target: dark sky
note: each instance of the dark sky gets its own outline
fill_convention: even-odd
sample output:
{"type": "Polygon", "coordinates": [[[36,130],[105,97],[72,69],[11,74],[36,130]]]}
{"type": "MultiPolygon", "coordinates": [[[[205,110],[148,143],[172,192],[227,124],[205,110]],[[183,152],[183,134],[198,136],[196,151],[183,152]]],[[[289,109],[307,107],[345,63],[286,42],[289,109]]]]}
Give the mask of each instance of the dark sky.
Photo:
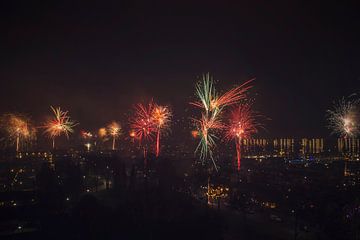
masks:
{"type": "Polygon", "coordinates": [[[49,105],[60,106],[71,111],[71,115],[81,123],[81,128],[95,129],[115,118],[125,121],[133,103],[154,97],[157,102],[171,105],[176,119],[187,119],[191,112],[186,112],[186,108],[192,108],[187,104],[193,97],[195,78],[205,72],[210,72],[219,82],[217,87],[224,90],[253,77],[257,78],[253,92],[256,97],[256,108],[272,120],[266,123],[269,134],[275,136],[305,136],[328,135],[325,125],[324,111],[331,106],[333,100],[360,91],[360,43],[358,7],[349,1],[315,1],[248,1],[195,1],[165,1],[161,2],[149,1],[102,1],[95,4],[84,1],[80,3],[57,1],[45,1],[37,4],[32,1],[7,1],[6,5],[1,5],[0,66],[0,112],[16,111],[28,113],[39,123],[49,112],[49,105]]]}

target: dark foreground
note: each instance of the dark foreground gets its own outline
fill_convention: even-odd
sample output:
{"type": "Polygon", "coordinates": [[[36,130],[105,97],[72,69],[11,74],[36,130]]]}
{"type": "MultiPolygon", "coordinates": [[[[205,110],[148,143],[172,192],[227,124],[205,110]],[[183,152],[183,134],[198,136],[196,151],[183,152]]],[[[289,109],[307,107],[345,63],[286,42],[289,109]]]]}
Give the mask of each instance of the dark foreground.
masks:
{"type": "Polygon", "coordinates": [[[232,164],[226,165],[217,173],[201,165],[195,165],[192,159],[179,161],[164,159],[150,160],[144,172],[143,159],[124,160],[117,155],[111,154],[85,154],[76,158],[60,157],[51,164],[42,160],[14,160],[1,163],[1,183],[4,188],[0,192],[0,239],[7,239],[226,239],[357,239],[360,225],[359,197],[359,164],[355,162],[345,164],[341,161],[329,162],[314,161],[312,162],[290,163],[281,159],[271,159],[259,161],[252,159],[244,160],[241,172],[234,172],[232,164]],[[211,189],[222,188],[224,192],[214,193],[209,204],[206,194],[208,185],[211,189]]]}

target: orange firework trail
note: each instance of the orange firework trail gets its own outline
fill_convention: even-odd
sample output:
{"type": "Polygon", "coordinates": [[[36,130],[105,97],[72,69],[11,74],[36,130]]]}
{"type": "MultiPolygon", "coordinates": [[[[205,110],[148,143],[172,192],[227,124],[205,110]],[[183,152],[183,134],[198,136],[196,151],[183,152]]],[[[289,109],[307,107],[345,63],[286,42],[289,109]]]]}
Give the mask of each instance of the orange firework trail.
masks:
{"type": "Polygon", "coordinates": [[[160,138],[161,132],[169,128],[169,124],[172,116],[171,112],[167,106],[165,106],[155,105],[152,112],[152,120],[154,123],[156,127],[157,136],[156,139],[156,157],[158,157],[160,152],[160,138]]]}
{"type": "Polygon", "coordinates": [[[226,127],[226,135],[225,135],[228,140],[235,140],[237,156],[237,165],[238,171],[240,171],[241,155],[241,148],[242,140],[249,138],[254,134],[258,132],[258,127],[260,127],[256,120],[257,115],[252,111],[252,107],[250,103],[246,103],[244,104],[240,104],[238,108],[234,109],[231,113],[231,117],[230,118],[229,123],[226,127]]]}
{"type": "Polygon", "coordinates": [[[54,115],[53,118],[46,122],[44,127],[45,129],[45,134],[47,134],[52,140],[52,147],[55,148],[55,138],[62,135],[63,134],[65,134],[68,139],[70,133],[73,133],[73,128],[79,124],[73,121],[72,121],[67,111],[63,111],[59,108],[61,107],[55,108],[54,109],[51,105],[51,111],[52,109],[54,115]]]}
{"type": "Polygon", "coordinates": [[[215,115],[219,114],[224,107],[232,105],[237,103],[242,100],[246,99],[246,94],[249,89],[252,88],[251,82],[255,80],[255,78],[249,80],[242,84],[238,86],[233,88],[221,95],[218,95],[214,86],[214,81],[208,72],[207,74],[202,76],[202,80],[197,83],[196,88],[196,94],[200,101],[191,102],[190,104],[203,109],[207,112],[211,112],[215,115]]]}
{"type": "Polygon", "coordinates": [[[237,103],[241,100],[245,99],[246,95],[246,92],[253,86],[249,85],[252,81],[256,80],[254,79],[256,78],[249,80],[239,86],[233,88],[217,98],[213,100],[212,108],[229,106],[237,103]]]}

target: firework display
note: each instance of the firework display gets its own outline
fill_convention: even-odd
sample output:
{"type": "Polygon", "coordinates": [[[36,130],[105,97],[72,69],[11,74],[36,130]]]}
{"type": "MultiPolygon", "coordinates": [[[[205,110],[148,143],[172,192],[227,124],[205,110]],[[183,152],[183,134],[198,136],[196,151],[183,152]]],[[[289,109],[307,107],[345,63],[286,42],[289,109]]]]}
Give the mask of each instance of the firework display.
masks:
{"type": "Polygon", "coordinates": [[[136,138],[138,140],[140,145],[143,147],[144,158],[145,160],[148,152],[148,147],[154,139],[154,135],[156,135],[155,151],[156,157],[159,157],[160,151],[160,138],[162,134],[166,132],[169,128],[170,123],[172,114],[168,106],[162,106],[151,101],[147,104],[139,104],[135,105],[134,109],[134,113],[130,120],[130,129],[131,127],[130,136],[133,142],[136,138]]]}
{"type": "Polygon", "coordinates": [[[193,120],[198,128],[198,134],[200,138],[200,141],[196,148],[195,152],[200,152],[200,157],[203,161],[204,160],[208,157],[210,158],[216,170],[217,170],[217,166],[213,157],[213,150],[216,144],[215,141],[216,137],[217,139],[216,133],[224,127],[219,118],[211,117],[207,116],[203,114],[200,120],[196,119],[193,119],[193,120]]]}
{"type": "MultiPolygon", "coordinates": [[[[237,170],[240,170],[243,144],[248,149],[247,144],[262,125],[258,123],[259,115],[252,108],[253,104],[248,94],[253,78],[223,93],[218,92],[215,86],[215,82],[209,73],[202,76],[195,86],[195,94],[197,99],[189,103],[200,110],[199,116],[191,118],[195,127],[191,132],[191,136],[198,141],[195,152],[203,163],[210,162],[218,171],[215,154],[218,140],[224,138],[235,142],[237,163],[237,170]],[[234,108],[228,113],[230,107],[234,108]]],[[[135,105],[133,114],[131,115],[129,129],[122,129],[119,123],[114,121],[94,133],[82,130],[80,135],[85,147],[89,151],[92,145],[112,140],[112,150],[116,149],[117,140],[123,130],[127,130],[129,134],[125,139],[129,139],[133,143],[138,142],[143,150],[144,158],[146,158],[149,150],[153,149],[156,157],[160,157],[161,147],[161,140],[164,135],[169,132],[172,119],[172,112],[169,106],[157,104],[152,100],[147,103],[135,105]]],[[[338,149],[349,149],[350,141],[353,149],[357,142],[355,138],[360,132],[360,116],[359,112],[360,106],[360,99],[354,94],[347,98],[343,98],[334,103],[333,108],[327,111],[328,126],[333,133],[344,139],[344,145],[340,140],[338,149]]],[[[19,114],[5,114],[0,118],[1,134],[1,140],[15,147],[18,153],[36,138],[36,128],[30,123],[29,119],[19,114]]],[[[72,120],[67,112],[58,108],[51,107],[53,115],[45,124],[39,127],[45,128],[44,132],[52,141],[52,148],[55,148],[55,139],[63,134],[68,138],[70,134],[74,132],[74,127],[79,124],[72,120]]]]}
{"type": "Polygon", "coordinates": [[[189,103],[203,110],[200,119],[193,119],[200,137],[200,141],[195,151],[196,152],[200,152],[200,159],[203,161],[210,158],[216,170],[217,168],[213,155],[213,150],[216,145],[215,139],[217,138],[217,133],[224,128],[224,126],[221,121],[221,114],[224,108],[237,103],[246,98],[246,93],[251,87],[250,83],[254,80],[253,79],[233,88],[221,95],[218,94],[215,88],[213,79],[209,73],[203,75],[200,81],[196,85],[196,90],[195,92],[198,99],[199,100],[189,103]]]}
{"type": "Polygon", "coordinates": [[[136,105],[134,109],[135,110],[134,115],[130,120],[131,129],[135,132],[135,137],[141,142],[145,140],[151,140],[156,129],[156,127],[153,121],[152,116],[154,108],[154,105],[152,101],[147,104],[148,105],[141,104],[141,103],[136,105]]]}
{"type": "Polygon", "coordinates": [[[112,150],[115,150],[116,139],[118,138],[121,132],[121,128],[120,124],[114,121],[110,123],[107,128],[108,129],[107,132],[112,138],[112,150]]]}
{"type": "Polygon", "coordinates": [[[228,140],[233,140],[235,141],[237,156],[237,168],[240,172],[241,154],[241,145],[243,140],[250,138],[253,134],[257,133],[258,129],[257,129],[260,125],[256,121],[256,114],[253,112],[251,103],[243,103],[233,110],[230,115],[229,122],[226,127],[226,135],[225,135],[228,140]]]}
{"type": "Polygon", "coordinates": [[[70,133],[73,133],[73,128],[77,125],[79,124],[74,121],[72,121],[67,111],[62,111],[60,107],[56,108],[55,108],[51,106],[51,109],[54,115],[44,126],[45,130],[45,134],[47,134],[52,140],[52,144],[53,150],[55,147],[55,138],[62,135],[63,134],[68,138],[70,133]]]}
{"type": "MultiPolygon", "coordinates": [[[[257,131],[254,115],[251,109],[251,104],[247,104],[248,100],[248,90],[252,87],[251,83],[254,79],[249,80],[222,93],[218,92],[215,87],[215,82],[210,74],[208,73],[202,76],[195,86],[195,94],[197,99],[189,103],[200,110],[200,117],[191,118],[196,128],[191,133],[194,139],[200,139],[194,151],[199,157],[202,162],[210,161],[216,170],[218,170],[214,152],[217,146],[217,140],[222,138],[225,133],[226,138],[235,140],[237,152],[238,166],[240,170],[241,150],[242,140],[248,138],[257,131]],[[229,121],[224,121],[227,111],[227,107],[240,104],[231,114],[229,121]]],[[[168,106],[157,104],[152,100],[145,104],[140,103],[135,105],[133,114],[130,117],[129,139],[133,142],[137,141],[143,150],[144,159],[146,159],[148,154],[149,149],[153,149],[156,157],[160,157],[161,147],[161,140],[164,135],[169,132],[172,118],[172,112],[168,106]]],[[[74,127],[79,124],[70,118],[68,112],[51,106],[53,117],[46,122],[42,127],[46,129],[44,132],[52,141],[52,148],[55,149],[55,139],[63,134],[68,138],[70,134],[74,132],[74,127]]],[[[95,146],[97,145],[97,141],[101,142],[105,142],[111,139],[112,143],[111,149],[115,151],[117,140],[123,130],[118,122],[113,121],[105,127],[98,129],[95,135],[88,131],[81,131],[80,135],[87,150],[89,151],[92,144],[93,137],[95,146]]],[[[15,115],[11,115],[3,126],[6,126],[9,138],[15,143],[18,152],[22,142],[33,137],[35,130],[26,119],[15,115]]],[[[343,122],[342,130],[348,134],[356,132],[353,110],[350,105],[346,105],[346,115],[343,102],[341,110],[343,122]]]]}
{"type": "Polygon", "coordinates": [[[352,95],[347,99],[343,98],[337,102],[334,103],[333,110],[327,110],[328,129],[332,130],[332,134],[340,135],[342,137],[353,137],[358,135],[360,130],[359,127],[359,118],[360,120],[359,111],[359,106],[360,102],[359,99],[354,99],[352,95]]]}
{"type": "Polygon", "coordinates": [[[160,137],[161,133],[168,129],[172,114],[168,107],[166,106],[155,105],[152,112],[152,120],[154,123],[156,127],[156,157],[158,157],[160,153],[160,137]]]}
{"type": "Polygon", "coordinates": [[[148,144],[152,141],[154,132],[156,131],[156,126],[152,118],[152,116],[154,109],[154,104],[152,101],[145,105],[140,103],[138,104],[134,107],[134,114],[130,120],[130,126],[136,138],[142,146],[143,148],[144,159],[146,160],[148,148],[148,144]]]}
{"type": "Polygon", "coordinates": [[[360,38],[357,33],[360,25],[360,1],[95,1],[4,1],[0,4],[2,12],[0,82],[0,239],[74,240],[111,239],[236,240],[254,239],[285,240],[360,240],[360,38]]]}
{"type": "Polygon", "coordinates": [[[5,133],[7,141],[11,144],[15,145],[16,151],[19,152],[22,147],[29,143],[36,138],[36,131],[35,127],[31,124],[30,120],[24,116],[17,114],[5,114],[1,117],[0,121],[0,125],[2,129],[5,133]]]}
{"type": "Polygon", "coordinates": [[[201,80],[196,84],[196,95],[199,100],[191,103],[190,104],[203,109],[207,114],[211,113],[215,118],[219,114],[224,107],[232,105],[237,103],[242,100],[246,98],[246,94],[248,90],[252,87],[250,84],[254,79],[249,80],[242,84],[238,86],[233,88],[221,95],[218,94],[215,88],[215,84],[213,79],[209,73],[203,75],[201,80]]]}
{"type": "Polygon", "coordinates": [[[84,146],[86,147],[87,151],[90,151],[91,145],[91,143],[90,143],[93,137],[93,134],[91,132],[87,131],[82,131],[80,132],[81,136],[81,137],[84,141],[84,146]]]}

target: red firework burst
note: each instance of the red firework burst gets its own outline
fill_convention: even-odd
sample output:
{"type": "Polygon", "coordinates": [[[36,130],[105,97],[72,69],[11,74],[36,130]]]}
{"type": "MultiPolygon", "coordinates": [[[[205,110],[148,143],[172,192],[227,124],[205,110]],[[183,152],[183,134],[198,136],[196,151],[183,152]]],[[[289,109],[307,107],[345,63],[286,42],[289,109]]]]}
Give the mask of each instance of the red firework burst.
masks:
{"type": "Polygon", "coordinates": [[[148,102],[150,103],[146,105],[142,104],[137,104],[135,107],[135,111],[134,116],[130,119],[131,127],[135,133],[135,137],[141,142],[144,140],[152,140],[153,136],[153,134],[156,130],[156,126],[152,118],[152,114],[153,112],[154,106],[153,102],[148,102]]]}
{"type": "Polygon", "coordinates": [[[156,125],[153,120],[152,115],[154,107],[154,103],[152,101],[145,105],[140,103],[140,104],[135,105],[134,109],[135,111],[133,116],[130,120],[130,126],[135,137],[143,147],[145,163],[146,163],[147,149],[147,143],[152,141],[154,132],[156,132],[156,125]]]}
{"type": "Polygon", "coordinates": [[[245,139],[250,138],[253,134],[257,133],[259,125],[256,121],[257,115],[252,111],[252,107],[250,103],[246,104],[242,104],[231,112],[229,123],[226,127],[226,138],[229,140],[235,140],[237,155],[237,164],[238,170],[240,170],[241,152],[241,148],[242,140],[245,139]]]}

